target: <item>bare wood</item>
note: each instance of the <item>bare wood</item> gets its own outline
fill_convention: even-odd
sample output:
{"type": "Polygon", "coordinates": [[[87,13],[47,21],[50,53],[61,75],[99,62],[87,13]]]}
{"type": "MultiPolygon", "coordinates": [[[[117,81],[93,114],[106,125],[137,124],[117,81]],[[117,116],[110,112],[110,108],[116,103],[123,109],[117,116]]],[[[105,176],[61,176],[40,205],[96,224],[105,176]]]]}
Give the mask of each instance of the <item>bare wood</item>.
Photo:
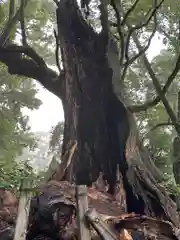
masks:
{"type": "Polygon", "coordinates": [[[92,210],[88,210],[86,213],[87,218],[90,223],[97,232],[102,238],[102,239],[107,240],[116,240],[117,238],[116,233],[110,229],[110,227],[105,223],[103,221],[100,216],[95,209],[90,209],[92,210]]]}
{"type": "Polygon", "coordinates": [[[76,140],[72,142],[70,140],[69,145],[70,145],[65,153],[62,157],[62,161],[59,165],[58,169],[57,169],[53,172],[52,173],[49,180],[55,180],[60,181],[63,177],[67,169],[70,165],[72,163],[72,159],[75,152],[77,148],[77,142],[76,140]],[[67,156],[68,154],[68,158],[67,156]]]}
{"type": "Polygon", "coordinates": [[[80,240],[89,240],[91,239],[90,234],[90,230],[88,222],[86,221],[85,214],[88,210],[88,200],[87,187],[83,185],[76,187],[76,192],[77,210],[78,210],[77,215],[78,213],[79,236],[80,240]]]}
{"type": "Polygon", "coordinates": [[[17,218],[15,231],[14,240],[25,240],[26,238],[26,233],[28,222],[29,213],[30,207],[30,203],[32,195],[32,192],[30,191],[24,190],[25,187],[27,190],[27,186],[25,186],[25,180],[23,183],[23,188],[21,192],[18,209],[18,214],[17,218]]]}

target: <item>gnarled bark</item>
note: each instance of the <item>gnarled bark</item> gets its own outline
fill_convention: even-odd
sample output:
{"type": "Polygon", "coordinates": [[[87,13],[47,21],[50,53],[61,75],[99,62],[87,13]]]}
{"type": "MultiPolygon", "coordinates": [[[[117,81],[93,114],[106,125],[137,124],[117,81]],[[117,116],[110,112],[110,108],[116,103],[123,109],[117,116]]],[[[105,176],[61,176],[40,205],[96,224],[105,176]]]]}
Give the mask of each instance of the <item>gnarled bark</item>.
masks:
{"type": "MultiPolygon", "coordinates": [[[[32,59],[23,59],[22,53],[15,50],[8,55],[7,48],[0,48],[0,60],[9,66],[9,73],[23,75],[34,78],[41,82],[44,86],[62,99],[65,118],[63,153],[62,159],[66,164],[64,178],[71,182],[75,181],[78,184],[85,184],[90,185],[97,179],[100,172],[103,172],[110,186],[110,190],[112,193],[116,182],[116,172],[117,164],[119,164],[123,179],[124,186],[126,193],[128,211],[159,217],[172,222],[177,225],[176,212],[176,207],[168,197],[164,190],[157,184],[155,179],[145,166],[140,163],[138,154],[132,157],[139,160],[134,159],[135,166],[130,165],[129,170],[125,155],[125,148],[130,129],[127,110],[121,101],[117,97],[113,91],[112,80],[113,72],[109,65],[106,57],[108,38],[103,33],[97,34],[93,30],[84,20],[75,0],[60,0],[57,11],[58,37],[61,44],[61,50],[64,70],[59,77],[44,64],[39,57],[28,56],[32,59]],[[20,64],[16,67],[13,65],[16,61],[20,64]],[[62,75],[64,80],[60,81],[62,75]]],[[[25,48],[27,56],[30,53],[25,48]]],[[[58,173],[55,178],[58,179],[58,173]]]]}
{"type": "Polygon", "coordinates": [[[77,5],[75,0],[65,0],[60,2],[57,12],[57,19],[59,35],[63,60],[65,79],[63,98],[63,104],[65,115],[65,121],[63,151],[63,159],[67,161],[68,155],[68,144],[73,141],[77,143],[77,147],[71,159],[71,162],[65,173],[64,179],[71,181],[75,180],[77,184],[85,184],[89,185],[97,179],[100,171],[104,173],[104,175],[110,186],[110,190],[112,193],[116,182],[116,172],[117,164],[119,164],[127,197],[128,211],[163,218],[171,221],[177,225],[178,223],[176,216],[176,206],[168,197],[164,190],[157,184],[155,179],[142,162],[138,167],[139,161],[135,161],[135,166],[129,167],[128,173],[126,174],[128,166],[125,156],[125,148],[126,142],[130,129],[127,110],[122,103],[116,96],[113,91],[112,80],[112,70],[109,66],[106,56],[108,38],[102,33],[96,34],[89,25],[85,22],[77,5]]]}
{"type": "Polygon", "coordinates": [[[63,102],[65,117],[63,155],[66,151],[66,147],[70,140],[77,141],[77,151],[73,157],[71,166],[66,173],[66,180],[72,181],[75,177],[77,184],[85,184],[89,185],[97,179],[100,171],[104,173],[105,177],[112,188],[114,187],[116,179],[115,175],[117,163],[121,163],[120,167],[122,171],[127,168],[127,164],[125,160],[124,153],[125,145],[129,130],[126,107],[118,100],[113,91],[112,84],[112,71],[109,67],[106,57],[107,38],[102,34],[96,34],[91,27],[86,24],[75,2],[71,1],[61,1],[57,12],[57,16],[63,61],[66,82],[64,91],[63,102]],[[121,133],[121,139],[118,138],[118,128],[121,133]],[[68,173],[72,170],[72,174],[68,173]]]}

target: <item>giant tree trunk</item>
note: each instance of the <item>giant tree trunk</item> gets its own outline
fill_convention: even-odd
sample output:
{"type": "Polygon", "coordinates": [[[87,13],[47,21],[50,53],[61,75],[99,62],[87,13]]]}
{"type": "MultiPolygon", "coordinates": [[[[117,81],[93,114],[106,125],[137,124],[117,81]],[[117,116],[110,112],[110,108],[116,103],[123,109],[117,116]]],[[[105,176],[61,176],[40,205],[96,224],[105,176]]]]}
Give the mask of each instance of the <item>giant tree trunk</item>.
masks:
{"type": "Polygon", "coordinates": [[[102,33],[98,35],[84,20],[78,7],[75,0],[61,0],[57,12],[57,21],[65,78],[62,101],[64,109],[65,121],[63,150],[62,155],[62,160],[66,162],[68,166],[63,179],[70,181],[74,181],[78,184],[85,184],[90,185],[97,179],[100,172],[104,172],[103,173],[110,186],[110,192],[112,192],[116,182],[116,172],[117,164],[119,164],[127,197],[128,211],[160,217],[171,221],[177,225],[175,207],[163,189],[160,188],[153,177],[143,165],[130,166],[127,173],[128,165],[125,156],[125,150],[126,142],[129,132],[129,123],[127,110],[113,92],[112,79],[112,70],[109,66],[106,56],[106,49],[108,40],[106,36],[102,33]],[[70,148],[76,145],[75,154],[67,154],[70,148]]]}
{"type": "Polygon", "coordinates": [[[129,128],[126,109],[122,103],[118,99],[113,92],[112,87],[112,71],[108,66],[108,62],[106,58],[106,54],[107,38],[102,35],[97,35],[90,26],[85,23],[77,7],[72,4],[75,1],[63,1],[57,11],[58,23],[65,76],[66,81],[64,91],[63,103],[65,115],[65,122],[64,139],[63,154],[65,154],[67,145],[71,141],[77,141],[77,149],[72,160],[72,166],[66,171],[66,180],[71,180],[75,179],[78,184],[90,184],[97,179],[99,173],[101,170],[112,187],[115,183],[116,179],[114,175],[116,171],[116,165],[121,159],[121,168],[122,172],[126,168],[126,164],[124,156],[125,143],[128,136],[129,128]],[[124,124],[124,126],[119,128],[122,132],[122,139],[118,139],[118,124],[124,124]],[[68,174],[70,170],[73,174],[68,174]]]}

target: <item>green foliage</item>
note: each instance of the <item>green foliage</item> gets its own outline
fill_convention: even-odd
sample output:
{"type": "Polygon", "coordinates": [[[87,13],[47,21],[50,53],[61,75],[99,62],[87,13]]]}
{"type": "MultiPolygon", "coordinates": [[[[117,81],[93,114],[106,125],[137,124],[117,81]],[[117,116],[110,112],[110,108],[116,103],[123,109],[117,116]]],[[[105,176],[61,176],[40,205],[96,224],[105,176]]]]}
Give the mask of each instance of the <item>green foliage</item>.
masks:
{"type": "Polygon", "coordinates": [[[163,186],[169,195],[171,194],[175,196],[179,196],[180,192],[180,186],[175,184],[175,183],[174,179],[173,174],[172,174],[167,175],[166,173],[165,177],[165,181],[160,184],[162,186],[163,186]]]}
{"type": "Polygon", "coordinates": [[[5,164],[2,162],[0,162],[0,182],[7,183],[14,187],[19,187],[21,184],[22,180],[27,178],[29,177],[33,178],[32,179],[36,177],[35,173],[33,173],[33,170],[31,166],[28,162],[29,161],[19,162],[13,161],[9,164],[5,164]]]}
{"type": "MultiPolygon", "coordinates": [[[[177,135],[173,127],[167,125],[156,127],[158,124],[167,123],[170,121],[169,117],[162,103],[154,107],[149,109],[145,112],[141,112],[136,114],[138,121],[141,136],[145,144],[150,151],[157,166],[166,174],[172,177],[172,155],[171,151],[173,138],[177,135]]],[[[179,26],[179,5],[178,1],[165,1],[162,6],[158,11],[157,18],[157,23],[156,36],[159,35],[162,39],[162,51],[152,59],[151,64],[154,71],[162,87],[163,87],[168,78],[175,66],[176,59],[179,52],[179,35],[180,31],[179,26]]],[[[152,80],[144,66],[143,63],[139,57],[128,69],[125,80],[126,92],[126,98],[129,104],[142,104],[153,99],[157,96],[152,80]]],[[[153,7],[154,1],[150,0],[140,1],[131,13],[128,18],[129,25],[135,25],[141,23],[145,20],[145,16],[149,9],[153,7]]],[[[178,74],[171,85],[167,94],[166,95],[167,99],[175,114],[177,114],[177,94],[179,91],[179,80],[180,75],[178,74]]],[[[142,30],[136,31],[142,43],[145,43],[147,38],[154,28],[154,18],[142,30]]],[[[131,7],[134,1],[121,1],[125,12],[131,7]]],[[[137,52],[137,48],[131,42],[130,55],[134,52],[137,52]]],[[[152,52],[153,48],[151,48],[152,52]]]]}
{"type": "MultiPolygon", "coordinates": [[[[145,144],[150,151],[157,166],[166,174],[171,176],[172,172],[171,147],[175,132],[172,126],[163,126],[153,129],[157,124],[169,122],[169,117],[162,103],[151,109],[149,109],[145,112],[138,113],[136,114],[138,121],[140,124],[140,134],[145,144]]],[[[156,34],[160,35],[163,39],[164,47],[160,54],[153,58],[151,62],[154,71],[162,87],[164,85],[167,79],[173,70],[178,51],[175,51],[179,45],[178,41],[179,41],[179,5],[178,1],[165,1],[161,8],[159,10],[157,16],[157,27],[156,34]]],[[[130,68],[129,66],[125,80],[126,96],[129,104],[140,104],[153,99],[157,95],[152,80],[148,74],[140,58],[138,58],[130,68]]],[[[128,23],[133,26],[144,22],[150,9],[153,9],[154,1],[152,0],[147,0],[143,1],[140,1],[128,17],[128,23]]],[[[175,112],[177,111],[177,94],[179,90],[179,73],[166,95],[169,102],[175,112]]],[[[98,30],[100,26],[98,7],[97,1],[92,1],[91,5],[89,22],[92,24],[94,29],[98,30]]],[[[148,25],[138,32],[138,36],[140,37],[142,43],[147,43],[148,38],[154,28],[154,18],[152,18],[148,25]]],[[[52,142],[58,143],[58,147],[61,137],[57,137],[58,133],[54,130],[53,137],[53,142],[51,139],[50,148],[54,152],[57,145],[53,146],[52,142]]],[[[121,1],[125,13],[131,6],[134,2],[133,0],[121,1]]],[[[129,54],[133,54],[137,52],[137,48],[131,42],[129,54]]],[[[115,22],[115,17],[112,9],[109,9],[109,18],[115,22]]],[[[110,31],[117,36],[117,30],[113,27],[110,31]]]]}
{"type": "MultiPolygon", "coordinates": [[[[31,110],[39,108],[41,101],[35,97],[37,92],[32,80],[16,76],[12,76],[8,74],[6,68],[0,63],[0,140],[0,165],[1,169],[0,176],[0,182],[4,181],[15,185],[20,184],[22,178],[31,176],[37,178],[37,176],[34,172],[28,159],[18,160],[24,149],[25,147],[31,151],[35,148],[37,139],[33,133],[31,133],[29,124],[29,118],[23,115],[23,109],[27,108],[31,110]]],[[[54,51],[54,38],[52,34],[52,23],[55,22],[55,5],[53,1],[39,0],[38,1],[32,0],[28,0],[28,3],[25,9],[25,25],[28,42],[48,63],[55,64],[54,51]]],[[[3,31],[8,21],[9,13],[10,0],[6,1],[0,1],[0,33],[3,31]]],[[[11,29],[10,38],[13,41],[16,37],[16,41],[22,41],[20,36],[21,32],[20,24],[19,22],[11,29]]],[[[15,12],[19,9],[20,1],[15,1],[15,12]]]]}
{"type": "Polygon", "coordinates": [[[1,171],[0,176],[0,181],[5,181],[9,183],[16,184],[20,183],[20,178],[33,174],[33,170],[30,166],[26,161],[22,162],[16,162],[17,157],[21,155],[24,148],[34,149],[36,140],[31,132],[28,123],[28,117],[22,114],[22,109],[26,107],[31,109],[38,108],[41,103],[39,99],[35,98],[36,91],[33,86],[32,81],[26,79],[21,79],[18,77],[7,74],[6,68],[2,65],[0,65],[0,167],[1,171]]]}
{"type": "Polygon", "coordinates": [[[26,9],[25,14],[26,32],[28,40],[28,43],[33,46],[34,49],[45,59],[47,63],[51,65],[55,65],[55,39],[53,35],[53,29],[56,22],[55,9],[56,11],[55,5],[53,1],[43,0],[29,0],[26,9]]]}
{"type": "MultiPolygon", "coordinates": [[[[8,75],[4,66],[0,65],[0,129],[0,163],[3,162],[3,166],[7,164],[7,169],[5,169],[3,175],[6,173],[13,173],[14,169],[17,169],[16,178],[21,170],[28,177],[32,169],[26,171],[21,168],[24,163],[18,163],[13,160],[22,152],[24,147],[34,147],[34,140],[28,125],[28,118],[23,116],[21,111],[23,107],[27,107],[31,109],[38,108],[40,101],[35,98],[36,91],[31,81],[17,77],[13,77],[8,75]]],[[[46,61],[49,65],[55,65],[55,59],[54,55],[55,45],[55,40],[53,34],[53,29],[56,22],[55,11],[55,6],[53,1],[45,0],[29,0],[25,12],[25,19],[26,31],[28,42],[46,61]]],[[[171,166],[172,164],[170,153],[172,142],[175,132],[173,128],[169,126],[158,127],[152,130],[158,123],[164,123],[169,121],[169,117],[162,103],[155,107],[144,112],[136,114],[140,127],[140,134],[143,139],[144,143],[149,149],[157,166],[165,173],[171,176],[172,170],[171,166]]],[[[164,85],[174,66],[175,60],[179,51],[179,18],[180,6],[178,1],[169,1],[164,2],[157,15],[157,29],[156,34],[160,34],[163,39],[164,50],[151,61],[153,69],[162,87],[164,85]]],[[[157,95],[152,81],[139,57],[128,69],[125,80],[126,96],[130,104],[140,104],[152,99],[157,95]]],[[[143,22],[148,11],[153,7],[154,0],[143,0],[138,3],[136,7],[128,17],[128,23],[133,26],[143,22]]],[[[49,148],[49,151],[56,155],[60,155],[61,150],[62,138],[63,124],[59,123],[52,131],[52,135],[49,148]]],[[[175,113],[177,110],[177,93],[179,90],[179,74],[173,83],[166,96],[175,113]]],[[[90,22],[97,31],[100,27],[99,15],[97,13],[98,1],[92,1],[90,18],[90,22]]],[[[0,31],[4,27],[7,20],[9,5],[9,1],[0,1],[0,31]]],[[[154,28],[154,19],[152,19],[147,26],[137,33],[142,43],[147,43],[147,39],[154,28]]],[[[132,6],[134,0],[124,1],[122,3],[123,12],[125,12],[132,6]]],[[[131,41],[129,54],[133,56],[137,49],[131,41]]],[[[12,31],[12,36],[15,30],[18,41],[19,39],[20,26],[18,24],[12,31]]],[[[110,20],[114,21],[115,19],[112,9],[109,9],[110,20]]],[[[111,32],[117,36],[117,30],[112,27],[111,32]]],[[[16,2],[16,10],[19,6],[17,0],[16,2]]]]}
{"type": "MultiPolygon", "coordinates": [[[[169,123],[169,116],[166,111],[162,103],[154,107],[149,109],[145,112],[138,113],[137,115],[138,119],[142,126],[140,133],[143,139],[145,144],[149,149],[157,166],[165,173],[172,174],[172,157],[171,151],[173,138],[175,137],[175,132],[173,126],[163,125],[156,128],[157,124],[169,123]]],[[[126,80],[126,85],[128,88],[128,98],[134,103],[140,104],[146,101],[150,101],[157,95],[152,82],[151,78],[147,74],[143,66],[140,62],[136,62],[133,66],[129,71],[126,80]]],[[[152,60],[152,66],[162,86],[164,85],[168,77],[171,73],[174,67],[176,58],[172,50],[168,49],[163,49],[161,53],[152,60]]],[[[179,89],[179,83],[180,75],[178,74],[176,78],[173,82],[166,96],[176,115],[177,109],[177,96],[179,89]]]]}
{"type": "Polygon", "coordinates": [[[6,161],[10,161],[17,155],[15,154],[20,154],[23,148],[29,146],[33,146],[33,142],[34,140],[31,133],[29,131],[28,118],[22,114],[22,109],[26,107],[31,109],[38,108],[41,103],[39,99],[35,98],[36,91],[33,86],[32,81],[26,79],[21,79],[18,77],[7,74],[6,68],[2,65],[0,65],[0,126],[0,148],[1,150],[0,159],[6,159],[6,161]]]}
{"type": "Polygon", "coordinates": [[[5,17],[4,11],[2,3],[0,3],[0,25],[2,23],[5,17]]]}
{"type": "Polygon", "coordinates": [[[24,116],[22,112],[23,108],[36,109],[41,105],[41,101],[35,97],[36,91],[33,84],[31,80],[20,78],[16,76],[12,76],[7,73],[6,67],[1,64],[0,67],[0,170],[1,168],[0,177],[0,182],[5,181],[9,183],[16,184],[20,183],[20,178],[33,174],[33,170],[30,166],[26,161],[22,162],[16,162],[17,157],[21,155],[24,148],[34,149],[36,141],[34,135],[30,131],[30,127],[28,124],[28,117],[24,116]]]}

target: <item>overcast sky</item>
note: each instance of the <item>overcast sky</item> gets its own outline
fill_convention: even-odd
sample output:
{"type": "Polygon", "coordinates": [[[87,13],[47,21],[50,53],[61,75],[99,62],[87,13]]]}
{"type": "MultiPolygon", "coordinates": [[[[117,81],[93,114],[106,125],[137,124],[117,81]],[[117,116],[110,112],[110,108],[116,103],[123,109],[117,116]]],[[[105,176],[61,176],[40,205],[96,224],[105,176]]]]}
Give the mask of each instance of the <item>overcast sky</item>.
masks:
{"type": "MultiPolygon", "coordinates": [[[[25,114],[29,115],[30,119],[30,124],[33,132],[40,131],[49,132],[47,131],[51,130],[52,126],[55,126],[58,122],[63,120],[64,116],[61,101],[55,96],[42,87],[41,85],[37,83],[37,86],[39,90],[39,92],[37,96],[43,103],[39,109],[38,110],[30,111],[25,110],[25,114]]],[[[153,38],[151,45],[148,52],[149,59],[152,59],[155,55],[159,54],[159,53],[162,48],[162,40],[158,39],[157,35],[156,37],[153,38]]]]}

